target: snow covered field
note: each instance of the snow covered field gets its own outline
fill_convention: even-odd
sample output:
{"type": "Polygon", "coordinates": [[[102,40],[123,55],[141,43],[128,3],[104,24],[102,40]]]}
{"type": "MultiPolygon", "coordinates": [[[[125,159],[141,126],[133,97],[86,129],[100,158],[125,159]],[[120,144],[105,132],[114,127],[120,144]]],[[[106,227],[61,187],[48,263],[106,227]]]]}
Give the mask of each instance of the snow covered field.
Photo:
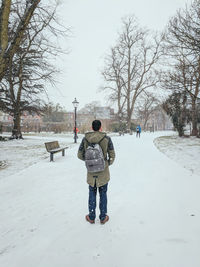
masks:
{"type": "MultiPolygon", "coordinates": [[[[106,224],[101,226],[97,218],[95,225],[91,225],[84,220],[87,213],[88,189],[86,182],[86,171],[83,162],[77,159],[76,155],[79,144],[72,144],[71,137],[28,137],[23,141],[17,141],[1,143],[0,154],[2,159],[10,160],[14,152],[16,164],[11,171],[11,165],[0,171],[0,212],[1,216],[0,225],[0,266],[5,267],[77,267],[81,266],[130,267],[200,267],[200,261],[200,176],[176,163],[158,150],[154,144],[155,138],[170,133],[143,133],[140,139],[129,135],[112,137],[116,152],[116,160],[111,169],[111,178],[108,191],[108,212],[111,220],[106,224]],[[60,153],[55,156],[55,162],[49,162],[49,155],[45,152],[44,144],[48,140],[58,140],[64,144],[71,144],[64,158],[60,153]],[[27,165],[22,163],[24,157],[27,161],[27,165]]],[[[167,144],[171,145],[167,137],[162,140],[158,139],[155,142],[163,150],[167,151],[167,144]]],[[[190,157],[194,161],[199,159],[198,149],[193,144],[190,157]]],[[[185,153],[181,152],[178,157],[182,154],[186,160],[185,153]]],[[[169,149],[173,156],[172,145],[169,149]]],[[[191,169],[197,168],[192,165],[191,169]]]]}
{"type": "Polygon", "coordinates": [[[200,175],[200,138],[193,137],[185,138],[181,138],[176,135],[172,135],[174,136],[163,136],[155,139],[154,143],[158,148],[159,150],[165,154],[170,158],[176,162],[178,162],[180,165],[189,170],[193,173],[193,172],[197,174],[198,175],[200,175]]]}
{"type": "Polygon", "coordinates": [[[24,140],[13,140],[4,142],[0,142],[0,162],[2,162],[2,170],[0,167],[0,177],[6,177],[32,165],[42,160],[49,158],[49,153],[46,151],[44,143],[51,141],[58,140],[60,145],[64,146],[68,145],[69,147],[73,145],[73,134],[48,134],[44,135],[42,133],[38,135],[24,135],[24,140]]]}

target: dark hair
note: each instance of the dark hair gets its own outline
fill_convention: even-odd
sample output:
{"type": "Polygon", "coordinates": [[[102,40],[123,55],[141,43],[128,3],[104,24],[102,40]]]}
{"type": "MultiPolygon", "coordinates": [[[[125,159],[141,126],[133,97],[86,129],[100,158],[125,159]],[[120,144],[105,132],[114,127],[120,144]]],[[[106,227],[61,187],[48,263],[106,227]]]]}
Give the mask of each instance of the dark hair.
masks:
{"type": "Polygon", "coordinates": [[[92,123],[92,129],[95,131],[99,131],[99,130],[101,127],[101,121],[99,120],[94,120],[92,123]]]}

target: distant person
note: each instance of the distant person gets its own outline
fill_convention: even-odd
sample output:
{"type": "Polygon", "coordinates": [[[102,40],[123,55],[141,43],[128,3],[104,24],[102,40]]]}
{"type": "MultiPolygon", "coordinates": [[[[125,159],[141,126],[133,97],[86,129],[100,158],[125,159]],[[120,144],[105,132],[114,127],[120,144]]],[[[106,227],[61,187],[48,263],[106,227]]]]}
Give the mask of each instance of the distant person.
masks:
{"type": "Polygon", "coordinates": [[[76,134],[76,139],[78,139],[78,136],[79,130],[76,126],[76,132],[75,130],[75,126],[73,129],[74,137],[75,140],[75,132],[76,134]]]}
{"type": "Polygon", "coordinates": [[[101,122],[98,120],[94,120],[92,123],[93,132],[86,133],[84,138],[83,138],[78,151],[78,158],[84,161],[86,165],[87,169],[87,182],[89,185],[89,200],[88,202],[89,214],[85,217],[87,221],[91,223],[95,223],[96,213],[96,200],[97,190],[98,188],[100,199],[99,207],[100,209],[100,213],[99,217],[101,224],[105,223],[109,220],[109,216],[107,214],[107,192],[108,182],[110,179],[109,167],[114,161],[115,157],[115,153],[113,145],[111,138],[101,131],[101,122]]]}
{"type": "Polygon", "coordinates": [[[136,137],[140,136],[139,137],[140,139],[141,129],[140,125],[139,124],[136,128],[136,137]]]}

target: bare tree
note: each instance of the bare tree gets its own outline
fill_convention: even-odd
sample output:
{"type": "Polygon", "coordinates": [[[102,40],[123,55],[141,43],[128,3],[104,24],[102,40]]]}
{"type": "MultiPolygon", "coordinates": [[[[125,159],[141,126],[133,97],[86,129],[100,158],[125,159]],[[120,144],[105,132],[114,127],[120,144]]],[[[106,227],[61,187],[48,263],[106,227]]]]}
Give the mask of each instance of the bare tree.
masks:
{"type": "Polygon", "coordinates": [[[176,63],[171,71],[165,72],[163,76],[162,82],[162,86],[166,89],[167,89],[175,93],[179,92],[188,96],[186,99],[187,101],[187,106],[189,107],[190,106],[191,113],[192,127],[192,135],[196,136],[198,132],[197,125],[197,103],[198,97],[200,90],[200,57],[192,58],[192,56],[191,55],[187,55],[181,54],[183,55],[176,56],[176,63]]]}
{"type": "Polygon", "coordinates": [[[164,74],[164,87],[171,90],[175,92],[181,92],[187,95],[187,104],[191,106],[192,131],[192,135],[196,136],[198,132],[197,125],[197,101],[200,95],[200,37],[200,33],[199,29],[200,25],[200,0],[195,0],[188,6],[186,5],[184,9],[179,10],[174,17],[170,21],[166,33],[165,43],[166,47],[167,55],[171,57],[173,63],[170,71],[164,74]]]}
{"type": "Polygon", "coordinates": [[[168,56],[172,56],[171,57],[173,61],[173,65],[171,69],[165,77],[165,88],[178,92],[186,93],[188,97],[187,98],[187,104],[191,106],[192,135],[196,136],[198,132],[197,125],[197,101],[200,96],[200,38],[200,0],[194,0],[190,5],[186,5],[184,9],[178,10],[176,14],[169,22],[168,27],[166,33],[165,43],[168,56]]]}
{"type": "Polygon", "coordinates": [[[106,66],[102,72],[102,75],[107,83],[107,85],[103,87],[103,90],[108,90],[112,93],[109,96],[109,100],[113,103],[117,102],[118,111],[117,112],[117,118],[120,122],[125,116],[126,112],[125,113],[126,96],[124,92],[123,93],[124,82],[122,78],[123,76],[123,68],[125,67],[124,56],[119,54],[119,47],[117,46],[113,48],[111,48],[111,54],[106,57],[105,62],[105,66],[106,66]]]}
{"type": "Polygon", "coordinates": [[[126,114],[127,126],[130,130],[132,116],[137,98],[147,89],[156,87],[159,80],[158,73],[155,68],[155,66],[161,55],[160,44],[162,39],[157,37],[151,38],[149,31],[141,28],[133,15],[122,20],[123,27],[116,46],[111,51],[111,55],[107,59],[106,66],[102,73],[107,85],[103,87],[110,92],[111,99],[118,101],[118,114],[126,114]]]}
{"type": "Polygon", "coordinates": [[[85,114],[83,113],[88,114],[95,119],[97,119],[98,111],[98,109],[101,105],[99,101],[93,101],[89,103],[84,106],[85,107],[78,112],[82,112],[80,113],[85,114]]]}
{"type": "Polygon", "coordinates": [[[2,0],[1,2],[0,15],[0,82],[4,76],[6,71],[9,67],[10,62],[17,51],[23,39],[25,31],[27,28],[33,15],[35,10],[39,4],[41,0],[32,0],[20,1],[22,6],[24,7],[23,10],[20,20],[17,21],[17,24],[12,23],[11,11],[12,3],[15,1],[7,0],[2,0]],[[11,27],[15,30],[11,40],[9,39],[9,27],[11,27]]]}
{"type": "Polygon", "coordinates": [[[147,129],[147,125],[151,115],[155,110],[157,107],[159,102],[157,98],[151,93],[147,93],[145,92],[140,98],[138,102],[137,103],[136,110],[137,114],[137,118],[141,121],[143,130],[146,131],[147,129]]]}
{"type": "Polygon", "coordinates": [[[198,0],[193,0],[190,5],[186,5],[184,9],[179,9],[174,17],[169,21],[168,28],[168,35],[167,33],[168,42],[169,46],[168,47],[174,49],[174,47],[184,49],[186,54],[191,54],[193,55],[195,53],[199,55],[200,51],[200,30],[199,32],[200,24],[200,1],[198,0]]]}
{"type": "MultiPolygon", "coordinates": [[[[12,135],[16,138],[22,137],[20,123],[20,118],[23,111],[38,112],[42,109],[41,93],[45,91],[45,82],[54,82],[54,76],[58,71],[52,63],[50,63],[49,57],[54,57],[62,50],[53,43],[49,41],[49,36],[53,39],[57,36],[63,33],[62,31],[55,28],[56,17],[55,15],[57,4],[52,7],[48,6],[48,8],[44,6],[40,5],[37,7],[28,27],[24,33],[24,36],[21,44],[13,57],[9,62],[9,68],[6,72],[1,84],[1,96],[0,103],[1,109],[13,116],[14,124],[12,135]]],[[[22,11],[18,2],[12,6],[13,17],[16,21],[20,17],[22,11]]],[[[9,37],[12,40],[13,32],[11,29],[9,37]]]]}

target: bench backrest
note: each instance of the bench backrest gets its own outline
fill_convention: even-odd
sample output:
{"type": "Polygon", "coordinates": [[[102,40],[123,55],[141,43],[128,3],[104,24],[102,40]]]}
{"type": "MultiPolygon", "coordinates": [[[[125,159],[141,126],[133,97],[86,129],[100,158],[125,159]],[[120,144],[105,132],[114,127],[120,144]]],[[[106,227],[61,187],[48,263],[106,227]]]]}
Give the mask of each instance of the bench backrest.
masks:
{"type": "Polygon", "coordinates": [[[51,142],[46,142],[45,145],[46,149],[48,152],[53,149],[56,149],[60,147],[58,141],[53,141],[51,142]]]}

